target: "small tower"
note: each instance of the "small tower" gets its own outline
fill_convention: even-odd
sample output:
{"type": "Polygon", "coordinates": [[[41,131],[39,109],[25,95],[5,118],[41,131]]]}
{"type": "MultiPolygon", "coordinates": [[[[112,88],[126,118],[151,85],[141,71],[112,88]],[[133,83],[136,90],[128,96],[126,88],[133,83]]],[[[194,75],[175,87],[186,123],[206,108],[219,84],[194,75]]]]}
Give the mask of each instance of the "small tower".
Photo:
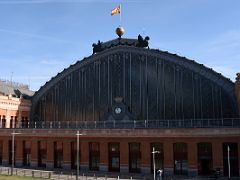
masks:
{"type": "Polygon", "coordinates": [[[238,104],[239,114],[240,116],[240,73],[237,73],[236,76],[235,88],[235,92],[238,104]]]}

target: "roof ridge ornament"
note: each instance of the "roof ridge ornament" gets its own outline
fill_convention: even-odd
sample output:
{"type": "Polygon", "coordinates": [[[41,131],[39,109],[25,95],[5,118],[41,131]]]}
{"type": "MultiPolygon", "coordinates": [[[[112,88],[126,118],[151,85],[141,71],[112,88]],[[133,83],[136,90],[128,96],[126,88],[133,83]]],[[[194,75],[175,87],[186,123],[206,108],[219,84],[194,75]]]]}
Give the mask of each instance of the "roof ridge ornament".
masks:
{"type": "Polygon", "coordinates": [[[240,85],[240,73],[237,73],[236,76],[236,84],[240,85]]]}
{"type": "Polygon", "coordinates": [[[140,47],[145,48],[146,46],[149,50],[149,45],[148,41],[150,40],[149,36],[146,36],[143,40],[143,38],[139,33],[138,37],[138,41],[136,45],[136,47],[140,47]]]}
{"type": "Polygon", "coordinates": [[[120,40],[121,38],[121,37],[124,33],[125,31],[123,27],[121,26],[120,26],[116,28],[116,33],[118,36],[120,40]]]}
{"type": "Polygon", "coordinates": [[[99,39],[97,44],[95,43],[92,44],[93,50],[93,54],[95,54],[95,53],[103,51],[104,49],[102,45],[103,44],[99,39]]]}
{"type": "Polygon", "coordinates": [[[119,26],[116,30],[116,34],[117,34],[119,38],[109,42],[104,42],[104,43],[99,40],[98,41],[97,43],[93,43],[92,45],[93,49],[93,54],[95,54],[99,52],[104,51],[106,49],[112,48],[112,47],[124,45],[125,46],[130,46],[142,48],[148,48],[149,50],[149,43],[148,41],[150,40],[149,36],[147,36],[144,38],[139,34],[137,39],[132,39],[122,38],[123,33],[124,35],[125,29],[124,31],[123,27],[119,26]]]}

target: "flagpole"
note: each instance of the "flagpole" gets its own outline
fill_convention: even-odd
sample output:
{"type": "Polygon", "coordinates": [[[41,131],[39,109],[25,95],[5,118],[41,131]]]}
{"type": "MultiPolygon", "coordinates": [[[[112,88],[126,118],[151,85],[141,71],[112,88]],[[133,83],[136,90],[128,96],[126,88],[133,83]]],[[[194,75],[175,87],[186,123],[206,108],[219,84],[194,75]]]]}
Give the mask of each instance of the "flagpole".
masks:
{"type": "Polygon", "coordinates": [[[122,15],[122,8],[120,3],[120,25],[121,27],[122,15]]]}

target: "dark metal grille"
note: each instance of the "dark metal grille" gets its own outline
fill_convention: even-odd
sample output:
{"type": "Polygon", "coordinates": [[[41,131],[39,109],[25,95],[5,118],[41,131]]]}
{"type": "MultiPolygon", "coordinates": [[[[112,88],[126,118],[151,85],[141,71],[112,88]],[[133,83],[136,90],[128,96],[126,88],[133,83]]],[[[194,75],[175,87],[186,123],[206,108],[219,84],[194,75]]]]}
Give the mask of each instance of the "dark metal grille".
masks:
{"type": "MultiPolygon", "coordinates": [[[[140,52],[130,52],[117,51],[98,58],[96,54],[94,61],[90,61],[71,72],[64,76],[36,100],[33,98],[31,123],[39,122],[49,124],[51,120],[54,127],[57,123],[66,124],[68,120],[72,127],[75,122],[82,125],[86,122],[90,124],[90,121],[96,122],[100,127],[102,123],[97,121],[104,121],[105,114],[109,113],[112,109],[115,97],[122,97],[124,103],[136,122],[142,122],[145,120],[153,120],[149,125],[153,123],[165,124],[162,126],[167,128],[166,123],[170,124],[169,127],[190,127],[198,126],[203,127],[212,126],[218,126],[220,120],[213,121],[199,120],[200,119],[222,119],[239,117],[238,113],[236,100],[232,98],[232,94],[228,92],[221,86],[208,78],[211,74],[202,75],[195,71],[191,71],[191,62],[188,68],[165,59],[158,56],[147,55],[140,52]]],[[[232,122],[224,121],[223,127],[232,122]]],[[[112,124],[113,127],[113,122],[107,122],[112,124]]]]}

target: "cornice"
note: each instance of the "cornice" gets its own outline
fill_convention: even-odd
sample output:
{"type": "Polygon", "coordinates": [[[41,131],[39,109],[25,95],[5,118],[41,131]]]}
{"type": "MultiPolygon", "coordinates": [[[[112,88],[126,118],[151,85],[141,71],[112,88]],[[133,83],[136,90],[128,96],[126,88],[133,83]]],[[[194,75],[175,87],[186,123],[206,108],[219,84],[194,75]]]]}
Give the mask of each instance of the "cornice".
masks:
{"type": "MultiPolygon", "coordinates": [[[[142,137],[149,138],[180,138],[178,137],[185,138],[196,138],[207,137],[214,138],[229,137],[233,137],[240,138],[240,128],[184,128],[178,129],[170,128],[168,129],[99,129],[95,130],[91,129],[85,129],[81,130],[81,134],[85,134],[80,138],[100,138],[104,137],[109,138],[109,137],[114,138],[138,138],[142,137]]],[[[17,129],[14,131],[21,134],[17,136],[20,137],[57,137],[69,137],[76,138],[76,130],[74,129],[21,129],[17,129]]],[[[10,136],[12,131],[11,129],[2,129],[0,132],[0,136],[10,136]]]]}

